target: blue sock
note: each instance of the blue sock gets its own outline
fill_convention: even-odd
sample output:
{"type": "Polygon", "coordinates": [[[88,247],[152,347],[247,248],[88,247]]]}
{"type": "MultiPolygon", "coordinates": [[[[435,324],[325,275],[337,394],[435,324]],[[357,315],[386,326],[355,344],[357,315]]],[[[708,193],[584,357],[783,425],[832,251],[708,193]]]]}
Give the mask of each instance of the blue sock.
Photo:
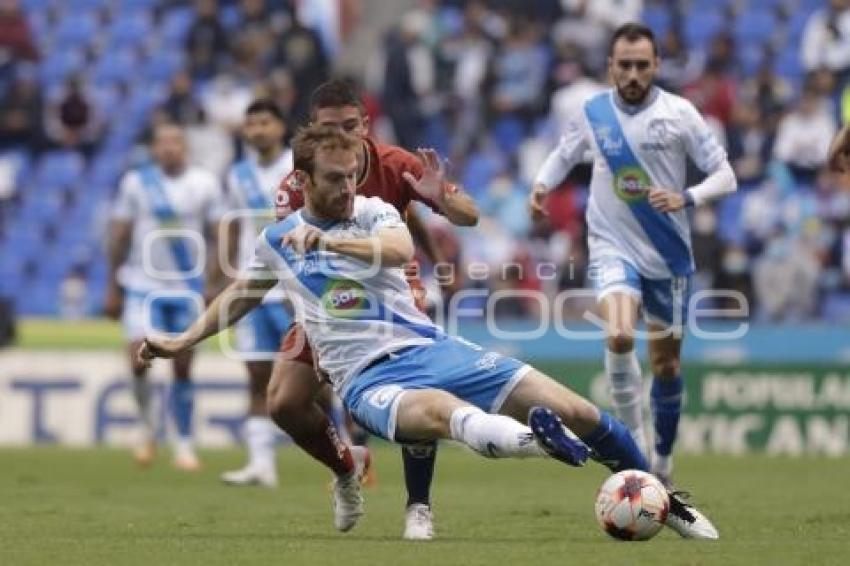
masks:
{"type": "Polygon", "coordinates": [[[436,442],[402,446],[402,453],[404,468],[405,483],[408,495],[407,506],[417,503],[421,504],[430,505],[430,489],[435,465],[437,444],[436,442]]]}
{"type": "Polygon", "coordinates": [[[635,443],[628,429],[624,424],[607,413],[600,410],[600,423],[596,429],[580,439],[595,452],[595,458],[614,472],[631,469],[649,471],[649,466],[647,460],[635,443]]]}
{"type": "Polygon", "coordinates": [[[188,380],[173,380],[170,392],[169,405],[170,411],[176,427],[179,437],[190,437],[192,433],[192,420],[194,404],[194,388],[192,382],[188,380]]]}
{"type": "Polygon", "coordinates": [[[654,377],[651,389],[651,408],[655,433],[655,449],[658,454],[664,456],[669,456],[677,436],[678,425],[680,418],[682,402],[683,381],[680,375],[671,380],[664,380],[654,377]]]}

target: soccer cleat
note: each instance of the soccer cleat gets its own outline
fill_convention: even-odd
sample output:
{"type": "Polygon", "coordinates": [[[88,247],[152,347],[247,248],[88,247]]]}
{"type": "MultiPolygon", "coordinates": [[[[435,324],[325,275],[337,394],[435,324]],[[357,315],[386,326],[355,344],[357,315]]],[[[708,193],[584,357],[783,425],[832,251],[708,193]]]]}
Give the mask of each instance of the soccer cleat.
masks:
{"type": "Polygon", "coordinates": [[[360,517],[364,514],[364,501],[361,488],[361,483],[371,464],[371,457],[367,448],[353,445],[350,449],[355,466],[353,471],[345,476],[338,476],[333,483],[334,524],[339,531],[346,532],[355,526],[360,517]]]}
{"type": "Polygon", "coordinates": [[[278,484],[278,480],[276,471],[273,467],[267,466],[259,466],[250,464],[240,469],[222,473],[220,477],[222,482],[228,485],[237,486],[243,486],[256,485],[268,488],[276,488],[278,484]]]}
{"type": "Polygon", "coordinates": [[[145,441],[134,449],[133,453],[133,457],[137,465],[141,467],[149,467],[153,462],[156,455],[156,443],[153,441],[145,441]]]}
{"type": "Polygon", "coordinates": [[[690,504],[685,502],[688,494],[678,491],[668,491],[669,501],[669,510],[664,524],[677,532],[682,538],[714,540],[719,539],[719,533],[712,523],[700,512],[690,504]]]}
{"type": "Polygon", "coordinates": [[[433,539],[434,535],[433,515],[429,505],[420,503],[416,503],[407,507],[405,517],[405,528],[403,538],[407,540],[414,540],[425,541],[433,539]]]}
{"type": "Polygon", "coordinates": [[[528,424],[538,443],[550,456],[572,466],[584,466],[590,454],[589,448],[567,429],[558,415],[550,409],[540,406],[535,406],[530,409],[528,417],[528,424]]]}

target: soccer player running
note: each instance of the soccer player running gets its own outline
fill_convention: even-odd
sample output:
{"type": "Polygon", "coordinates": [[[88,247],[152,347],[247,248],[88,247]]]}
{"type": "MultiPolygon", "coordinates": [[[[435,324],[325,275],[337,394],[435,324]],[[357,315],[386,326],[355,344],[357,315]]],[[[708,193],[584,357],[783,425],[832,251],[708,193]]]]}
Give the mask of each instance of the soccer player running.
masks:
{"type": "MultiPolygon", "coordinates": [[[[377,198],[356,195],[358,168],[357,149],[361,141],[334,128],[314,126],[299,132],[293,142],[295,169],[304,175],[306,205],[286,219],[266,228],[258,239],[251,270],[229,286],[188,330],[176,338],[148,337],[137,353],[139,365],[158,357],[174,357],[231,324],[260,302],[257,294],[281,282],[318,358],[318,364],[357,421],[375,434],[397,443],[453,439],[489,458],[552,457],[572,466],[582,466],[591,454],[613,470],[648,469],[647,462],[624,425],[561,384],[521,362],[444,333],[417,309],[401,267],[413,257],[412,237],[396,209],[377,198]]],[[[682,535],[694,538],[717,538],[717,531],[704,516],[671,493],[671,508],[664,521],[682,535]]]]}
{"type": "MultiPolygon", "coordinates": [[[[443,167],[435,152],[422,149],[418,157],[399,147],[376,142],[368,136],[369,123],[358,93],[346,82],[335,80],[321,85],[311,96],[311,123],[332,127],[358,137],[362,142],[357,146],[358,164],[356,192],[361,195],[379,197],[403,215],[416,241],[433,262],[439,262],[439,254],[410,205],[411,201],[420,201],[443,215],[455,225],[470,226],[477,223],[478,211],[474,201],[456,186],[446,181],[443,167]]],[[[317,404],[316,399],[322,397],[321,380],[316,374],[309,341],[298,323],[287,334],[282,349],[285,355],[276,363],[269,390],[269,414],[305,451],[336,473],[335,492],[336,526],[341,530],[350,530],[363,511],[355,467],[364,467],[369,454],[361,447],[349,448],[339,441],[338,432],[326,415],[327,401],[317,404]]],[[[402,451],[408,500],[406,504],[404,538],[411,540],[430,540],[433,536],[433,521],[430,504],[430,491],[436,456],[435,441],[403,445],[402,451]]],[[[279,220],[303,206],[302,176],[294,172],[282,185],[277,199],[279,220]]],[[[421,300],[422,289],[417,277],[407,279],[421,300]]]]}
{"type": "MultiPolygon", "coordinates": [[[[152,408],[152,388],[143,365],[139,364],[133,355],[145,334],[153,330],[176,333],[185,330],[203,308],[203,261],[207,248],[215,252],[215,237],[223,208],[223,199],[219,183],[213,173],[188,164],[186,135],[178,125],[164,124],[154,128],[151,149],[153,162],[126,173],[122,180],[111,214],[109,250],[109,275],[105,311],[108,316],[122,319],[129,346],[128,350],[133,378],[132,388],[142,424],[142,438],[134,452],[135,459],[142,466],[150,464],[155,456],[157,427],[152,408]],[[208,248],[204,245],[203,230],[208,229],[208,248]]],[[[193,391],[190,376],[193,352],[188,349],[173,359],[173,381],[169,392],[167,407],[176,430],[174,446],[174,466],[185,471],[195,471],[201,466],[194,450],[192,437],[193,391]]],[[[208,280],[208,289],[221,288],[221,284],[208,280]]]]}
{"type": "MultiPolygon", "coordinates": [[[[254,242],[261,229],[274,220],[274,204],[277,187],[292,169],[292,153],[283,143],[286,126],[282,111],[269,99],[257,99],[246,108],[241,134],[251,153],[232,166],[227,175],[227,202],[229,210],[235,212],[235,216],[227,215],[228,222],[222,222],[219,241],[223,251],[219,265],[227,264],[241,270],[247,267],[253,253],[254,242]]],[[[243,468],[222,474],[221,480],[230,485],[258,485],[275,488],[278,480],[275,455],[277,427],[268,417],[266,396],[275,354],[292,320],[280,297],[271,291],[264,299],[262,304],[247,315],[236,328],[237,349],[244,358],[249,378],[249,401],[248,416],[243,427],[243,435],[248,451],[248,462],[243,468]]]]}
{"type": "Polygon", "coordinates": [[[635,440],[648,457],[643,429],[641,369],[634,349],[634,333],[638,311],[642,307],[647,328],[649,357],[652,374],[651,407],[654,429],[653,473],[669,487],[672,473],[671,455],[680,417],[683,387],[680,354],[694,263],[691,248],[687,209],[736,191],[736,180],[725,153],[692,103],[652,85],[660,61],[653,33],[643,25],[629,23],[616,30],[609,45],[608,70],[615,87],[587,100],[567,127],[556,149],[549,155],[536,177],[529,201],[533,217],[544,216],[544,198],[590,150],[594,158],[587,213],[590,274],[596,289],[607,336],[605,363],[616,414],[630,429],[635,440]],[[688,155],[707,176],[700,184],[686,188],[686,159],[688,155]]]}

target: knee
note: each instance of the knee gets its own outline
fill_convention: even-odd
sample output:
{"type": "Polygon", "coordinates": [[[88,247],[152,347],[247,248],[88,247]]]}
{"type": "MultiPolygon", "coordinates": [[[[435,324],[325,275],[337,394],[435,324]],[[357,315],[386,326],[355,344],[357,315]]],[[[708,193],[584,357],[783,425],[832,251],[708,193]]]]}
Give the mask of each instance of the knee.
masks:
{"type": "Polygon", "coordinates": [[[609,335],[607,339],[607,346],[610,351],[621,354],[629,352],[634,349],[634,338],[630,335],[620,330],[614,330],[609,335]]]}
{"type": "Polygon", "coordinates": [[[678,358],[674,358],[670,358],[660,359],[651,361],[653,376],[660,379],[672,379],[680,374],[680,362],[678,358]]]}

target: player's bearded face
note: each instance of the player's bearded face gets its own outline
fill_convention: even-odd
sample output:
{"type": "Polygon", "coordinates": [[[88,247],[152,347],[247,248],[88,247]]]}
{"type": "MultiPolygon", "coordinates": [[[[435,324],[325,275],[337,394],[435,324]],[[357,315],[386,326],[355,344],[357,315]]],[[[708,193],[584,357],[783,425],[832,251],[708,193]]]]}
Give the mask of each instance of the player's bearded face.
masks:
{"type": "Polygon", "coordinates": [[[613,52],[608,61],[609,73],[620,97],[629,104],[640,104],[646,97],[651,87],[658,65],[658,59],[654,52],[652,44],[648,39],[642,38],[632,43],[622,37],[614,46],[613,52]]]}
{"type": "Polygon", "coordinates": [[[325,218],[334,219],[343,219],[348,218],[352,215],[357,180],[358,166],[356,152],[337,149],[333,150],[321,150],[317,152],[315,169],[306,187],[306,193],[313,213],[325,218]]]}

